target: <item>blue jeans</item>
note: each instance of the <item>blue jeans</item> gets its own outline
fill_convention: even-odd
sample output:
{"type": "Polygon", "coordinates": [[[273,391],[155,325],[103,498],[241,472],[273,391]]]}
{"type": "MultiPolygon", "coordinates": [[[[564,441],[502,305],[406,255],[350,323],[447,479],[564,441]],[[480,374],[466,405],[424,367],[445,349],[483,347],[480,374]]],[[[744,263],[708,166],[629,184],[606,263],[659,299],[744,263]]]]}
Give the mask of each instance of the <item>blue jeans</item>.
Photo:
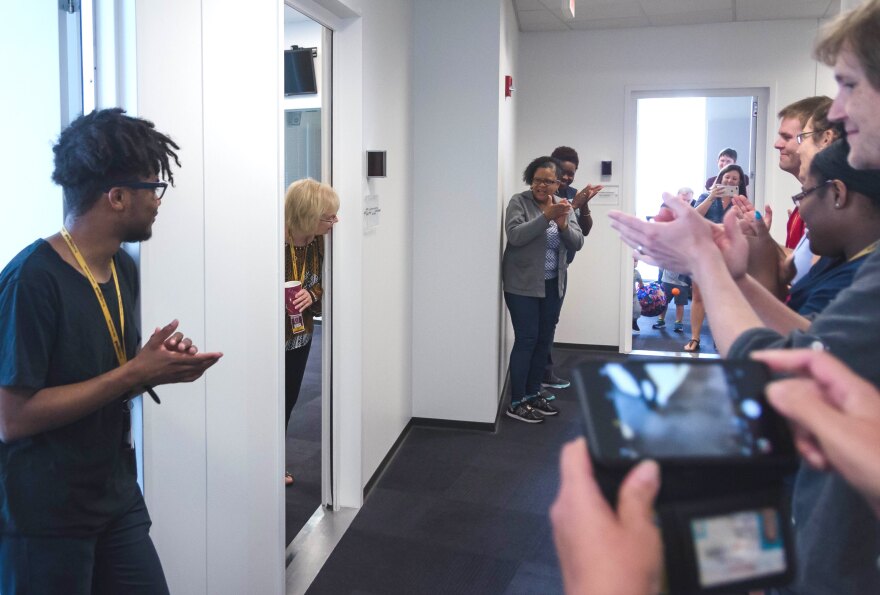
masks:
{"type": "Polygon", "coordinates": [[[150,520],[142,498],[132,509],[110,523],[101,534],[92,537],[34,536],[0,535],[0,591],[5,595],[15,595],[35,593],[60,593],[80,595],[112,595],[121,593],[143,595],[167,595],[169,591],[159,558],[149,535],[150,520]]]}
{"type": "Polygon", "coordinates": [[[510,314],[515,335],[515,339],[510,358],[510,374],[511,404],[515,405],[527,397],[538,393],[552,344],[562,300],[559,294],[557,278],[545,280],[545,298],[518,295],[505,292],[504,297],[510,314]]]}

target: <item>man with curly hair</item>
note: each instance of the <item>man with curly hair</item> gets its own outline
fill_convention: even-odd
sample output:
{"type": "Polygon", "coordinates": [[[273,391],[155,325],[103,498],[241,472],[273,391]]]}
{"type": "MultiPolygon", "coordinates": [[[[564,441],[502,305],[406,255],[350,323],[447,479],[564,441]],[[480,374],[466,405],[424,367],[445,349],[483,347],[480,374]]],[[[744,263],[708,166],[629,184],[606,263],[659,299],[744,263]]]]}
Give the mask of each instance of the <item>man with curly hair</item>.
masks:
{"type": "Polygon", "coordinates": [[[177,320],[153,332],[141,349],[136,320],[139,278],[135,263],[121,248],[122,242],[138,242],[150,239],[163,194],[172,180],[170,158],[178,165],[176,144],[146,120],[126,116],[122,109],[106,109],[79,117],[62,132],[55,147],[54,181],[63,188],[65,218],[60,232],[25,247],[0,274],[0,591],[6,595],[26,593],[108,594],[115,593],[167,594],[165,575],[149,535],[150,519],[136,478],[135,453],[131,438],[130,399],[146,390],[158,402],[153,385],[197,380],[223,354],[202,352],[177,330],[177,320]]]}

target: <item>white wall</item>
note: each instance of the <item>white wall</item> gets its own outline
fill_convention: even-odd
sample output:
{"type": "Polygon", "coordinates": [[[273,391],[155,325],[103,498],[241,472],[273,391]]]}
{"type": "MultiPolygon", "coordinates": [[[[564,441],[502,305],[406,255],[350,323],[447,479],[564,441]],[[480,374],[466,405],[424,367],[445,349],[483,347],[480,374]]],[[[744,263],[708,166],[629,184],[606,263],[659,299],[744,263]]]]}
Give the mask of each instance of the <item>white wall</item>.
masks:
{"type": "Polygon", "coordinates": [[[17,253],[38,238],[56,233],[62,224],[62,192],[50,179],[54,166],[52,149],[62,126],[61,92],[59,69],[59,10],[56,2],[12,2],[7,6],[0,24],[0,37],[6,58],[0,62],[0,78],[5,81],[4,92],[0,93],[0,124],[5,142],[0,144],[0,175],[5,182],[1,200],[4,223],[0,237],[0,270],[17,253]]]}
{"type": "Polygon", "coordinates": [[[226,357],[196,384],[161,387],[162,406],[145,406],[145,493],[154,523],[152,532],[174,593],[281,593],[283,588],[283,430],[281,400],[281,240],[281,58],[282,6],[277,0],[252,0],[245,11],[235,1],[157,0],[137,3],[138,105],[141,114],[180,143],[182,167],[163,201],[153,238],[142,249],[142,319],[147,330],[176,317],[202,349],[223,351],[226,357]]]}
{"type": "MultiPolygon", "coordinates": [[[[614,175],[604,183],[621,185],[632,173],[624,161],[624,119],[627,88],[704,87],[769,87],[771,100],[767,137],[766,180],[758,182],[755,191],[783,215],[774,225],[776,235],[784,231],[784,213],[798,187],[794,178],[777,170],[777,153],[771,149],[776,128],[775,113],[789,102],[820,92],[833,91],[826,68],[817,66],[810,53],[817,26],[816,20],[737,23],[607,31],[520,34],[520,60],[517,159],[521,164],[559,144],[569,144],[579,151],[581,160],[575,187],[599,181],[599,160],[614,160],[614,175]],[[735,61],[723,62],[718,48],[737,48],[735,61]],[[554,66],[560,59],[569,66],[563,69],[554,66]]],[[[556,342],[599,345],[618,345],[621,296],[620,242],[605,218],[610,207],[593,206],[594,228],[569,272],[569,288],[556,335],[556,342]]],[[[632,198],[622,196],[622,205],[632,198]]]]}
{"type": "Polygon", "coordinates": [[[707,137],[706,146],[705,175],[700,179],[687,181],[693,188],[697,196],[704,190],[703,180],[718,173],[717,161],[719,152],[728,146],[737,151],[737,162],[748,176],[755,177],[750,173],[749,154],[751,125],[752,101],[750,96],[741,97],[709,97],[706,102],[707,137]]]}
{"type": "MultiPolygon", "coordinates": [[[[513,77],[514,88],[519,84],[519,72],[517,68],[517,59],[520,33],[512,0],[502,0],[501,7],[500,71],[499,83],[501,90],[499,94],[499,133],[498,144],[499,150],[498,167],[499,203],[498,208],[502,224],[496,246],[486,245],[486,249],[497,249],[500,257],[504,249],[505,241],[503,226],[504,211],[511,196],[522,190],[521,173],[523,167],[516,160],[516,149],[517,145],[516,122],[518,102],[515,89],[511,98],[504,97],[504,76],[509,75],[513,77]]],[[[506,378],[510,352],[513,344],[514,336],[507,309],[504,303],[501,281],[499,274],[498,285],[499,336],[500,348],[498,354],[498,387],[502,388],[506,378]]]]}
{"type": "MultiPolygon", "coordinates": [[[[364,483],[368,481],[412,416],[411,384],[413,360],[411,290],[413,275],[412,241],[413,237],[412,217],[415,198],[413,191],[412,111],[410,99],[413,66],[412,9],[410,0],[384,0],[364,3],[363,22],[364,45],[363,68],[364,150],[386,150],[387,177],[373,179],[366,185],[366,191],[379,196],[380,226],[363,233],[363,398],[362,475],[364,483]]],[[[356,202],[351,209],[340,213],[349,225],[359,228],[362,218],[356,202]]]]}
{"type": "Polygon", "coordinates": [[[413,143],[414,147],[413,292],[413,416],[484,422],[494,421],[498,402],[499,304],[498,300],[500,216],[498,171],[499,163],[499,121],[501,0],[474,3],[470,0],[414,0],[413,143]]]}

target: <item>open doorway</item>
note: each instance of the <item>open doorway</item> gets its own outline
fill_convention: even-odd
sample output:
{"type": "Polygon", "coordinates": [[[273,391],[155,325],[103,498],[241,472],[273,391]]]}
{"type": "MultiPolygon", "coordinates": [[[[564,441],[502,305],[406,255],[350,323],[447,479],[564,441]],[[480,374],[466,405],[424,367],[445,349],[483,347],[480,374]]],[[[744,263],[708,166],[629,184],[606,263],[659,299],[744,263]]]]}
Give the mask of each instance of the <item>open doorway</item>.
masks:
{"type": "MultiPolygon", "coordinates": [[[[323,266],[319,276],[324,296],[321,300],[322,307],[310,318],[309,341],[303,346],[299,340],[295,347],[287,341],[285,352],[306,349],[305,367],[294,370],[288,365],[285,372],[288,380],[292,374],[301,375],[298,397],[285,424],[285,467],[289,476],[285,478],[285,543],[289,545],[317,511],[333,504],[330,465],[331,459],[329,373],[330,365],[329,296],[332,256],[331,236],[323,236],[323,266]]],[[[326,28],[289,6],[284,5],[285,82],[283,145],[285,188],[295,181],[307,178],[331,184],[329,129],[329,55],[332,45],[328,42],[330,34],[326,28]]]]}
{"type": "MultiPolygon", "coordinates": [[[[756,164],[763,163],[763,148],[758,141],[765,132],[759,123],[765,121],[768,91],[764,89],[717,89],[685,91],[643,91],[630,93],[630,107],[635,125],[634,184],[634,213],[649,220],[660,210],[663,192],[688,196],[695,204],[706,194],[720,168],[720,156],[724,151],[726,164],[732,150],[748,181],[747,194],[754,201],[756,184],[761,178],[756,164]]],[[[664,271],[640,261],[635,267],[645,285],[656,283],[669,303],[664,313],[658,315],[658,308],[647,308],[643,317],[637,311],[629,318],[630,307],[621,308],[626,320],[621,321],[627,339],[624,351],[668,355],[691,355],[717,357],[708,321],[700,316],[699,302],[694,307],[694,290],[687,277],[664,271]],[[689,354],[684,349],[691,339],[697,339],[696,350],[689,354]]],[[[635,277],[631,261],[624,275],[635,277]]]]}

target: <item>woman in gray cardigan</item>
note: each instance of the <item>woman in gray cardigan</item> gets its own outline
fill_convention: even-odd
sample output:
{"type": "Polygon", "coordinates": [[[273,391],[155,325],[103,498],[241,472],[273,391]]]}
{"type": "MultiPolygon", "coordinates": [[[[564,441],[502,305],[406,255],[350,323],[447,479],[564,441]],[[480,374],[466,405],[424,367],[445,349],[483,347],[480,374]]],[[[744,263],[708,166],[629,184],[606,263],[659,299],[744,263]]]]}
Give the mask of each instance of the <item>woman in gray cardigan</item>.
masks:
{"type": "Polygon", "coordinates": [[[584,238],[569,201],[554,196],[562,172],[559,161],[551,157],[539,157],[529,164],[523,174],[523,180],[530,185],[530,190],[514,195],[508,204],[505,220],[507,239],[502,265],[504,295],[514,329],[515,339],[510,358],[511,403],[506,412],[509,417],[528,423],[539,423],[558,412],[540,392],[540,385],[551,346],[566,285],[567,265],[574,253],[582,247],[584,238]]]}

